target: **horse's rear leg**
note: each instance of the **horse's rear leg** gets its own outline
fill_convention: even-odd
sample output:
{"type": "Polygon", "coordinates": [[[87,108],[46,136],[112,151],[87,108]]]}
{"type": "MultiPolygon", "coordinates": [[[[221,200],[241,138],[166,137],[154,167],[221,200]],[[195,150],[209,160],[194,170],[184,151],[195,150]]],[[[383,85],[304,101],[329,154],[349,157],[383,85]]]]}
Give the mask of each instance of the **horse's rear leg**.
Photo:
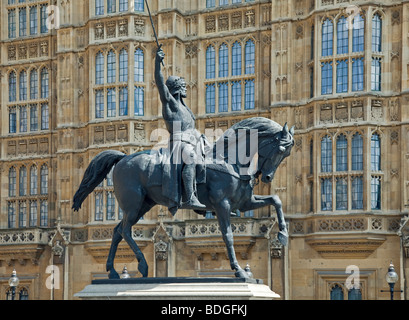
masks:
{"type": "Polygon", "coordinates": [[[110,278],[108,279],[120,279],[119,275],[114,268],[114,259],[117,249],[118,246],[121,240],[123,239],[122,234],[122,221],[114,228],[113,232],[113,236],[109,253],[106,265],[106,269],[109,273],[108,277],[110,278]]]}
{"type": "Polygon", "coordinates": [[[230,263],[232,270],[235,270],[235,276],[241,278],[249,278],[248,274],[239,266],[236,256],[233,244],[233,234],[231,226],[230,219],[231,209],[229,204],[226,200],[219,204],[221,205],[217,208],[216,212],[221,232],[222,232],[222,236],[226,246],[230,263]]]}

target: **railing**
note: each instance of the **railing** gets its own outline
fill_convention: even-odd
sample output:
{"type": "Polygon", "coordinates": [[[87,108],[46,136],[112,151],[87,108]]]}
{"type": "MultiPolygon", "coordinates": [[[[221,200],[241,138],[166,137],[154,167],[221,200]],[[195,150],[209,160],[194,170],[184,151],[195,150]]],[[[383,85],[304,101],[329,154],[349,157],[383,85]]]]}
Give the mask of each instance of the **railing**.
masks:
{"type": "Polygon", "coordinates": [[[17,230],[13,229],[13,230],[0,231],[0,246],[5,245],[10,245],[33,244],[48,244],[50,234],[47,230],[37,229],[21,229],[17,230]]]}

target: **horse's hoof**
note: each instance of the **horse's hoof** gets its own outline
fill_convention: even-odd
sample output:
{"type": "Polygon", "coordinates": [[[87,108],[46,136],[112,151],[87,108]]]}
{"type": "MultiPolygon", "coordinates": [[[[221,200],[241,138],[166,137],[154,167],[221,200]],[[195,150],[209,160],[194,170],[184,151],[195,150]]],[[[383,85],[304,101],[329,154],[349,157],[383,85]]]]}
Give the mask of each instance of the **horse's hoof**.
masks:
{"type": "Polygon", "coordinates": [[[250,278],[246,271],[242,270],[244,269],[240,269],[235,272],[235,277],[240,278],[250,278]]]}
{"type": "Polygon", "coordinates": [[[287,246],[288,242],[288,233],[283,231],[279,231],[277,237],[280,242],[283,246],[287,246]]]}
{"type": "Polygon", "coordinates": [[[119,274],[114,270],[111,270],[108,276],[108,278],[112,280],[113,279],[120,279],[120,278],[119,274]]]}

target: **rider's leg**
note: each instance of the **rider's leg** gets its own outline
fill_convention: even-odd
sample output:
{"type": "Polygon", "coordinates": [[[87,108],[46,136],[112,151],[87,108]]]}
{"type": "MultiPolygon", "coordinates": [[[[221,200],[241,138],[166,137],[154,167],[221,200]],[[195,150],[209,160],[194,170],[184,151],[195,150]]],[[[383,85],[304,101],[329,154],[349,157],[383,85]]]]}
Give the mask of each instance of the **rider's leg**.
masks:
{"type": "Polygon", "coordinates": [[[196,169],[196,165],[197,164],[194,163],[190,164],[185,164],[183,169],[182,174],[183,185],[185,190],[187,200],[183,207],[194,209],[206,209],[206,206],[201,203],[200,202],[197,198],[195,194],[196,181],[196,175],[195,173],[196,169]]]}

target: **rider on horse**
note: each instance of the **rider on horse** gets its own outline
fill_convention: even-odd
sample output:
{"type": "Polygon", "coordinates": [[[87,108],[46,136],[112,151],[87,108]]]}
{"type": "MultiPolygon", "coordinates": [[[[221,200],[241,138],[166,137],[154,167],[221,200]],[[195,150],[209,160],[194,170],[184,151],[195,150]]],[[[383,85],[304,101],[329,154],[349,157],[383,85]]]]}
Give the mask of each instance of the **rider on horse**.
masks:
{"type": "Polygon", "coordinates": [[[164,187],[171,193],[170,198],[169,210],[173,215],[182,204],[184,209],[203,210],[207,207],[200,202],[195,194],[196,188],[196,168],[202,166],[204,154],[204,138],[195,128],[195,118],[192,112],[186,105],[183,99],[187,97],[186,92],[186,84],[184,79],[176,76],[170,76],[165,84],[163,75],[161,71],[161,64],[165,55],[160,46],[156,54],[155,69],[155,79],[159,92],[162,105],[162,114],[168,130],[170,134],[169,148],[172,158],[168,170],[170,175],[170,179],[164,180],[164,187]],[[184,196],[182,199],[182,182],[184,189],[184,196]],[[185,202],[181,203],[184,197],[185,202]]]}

